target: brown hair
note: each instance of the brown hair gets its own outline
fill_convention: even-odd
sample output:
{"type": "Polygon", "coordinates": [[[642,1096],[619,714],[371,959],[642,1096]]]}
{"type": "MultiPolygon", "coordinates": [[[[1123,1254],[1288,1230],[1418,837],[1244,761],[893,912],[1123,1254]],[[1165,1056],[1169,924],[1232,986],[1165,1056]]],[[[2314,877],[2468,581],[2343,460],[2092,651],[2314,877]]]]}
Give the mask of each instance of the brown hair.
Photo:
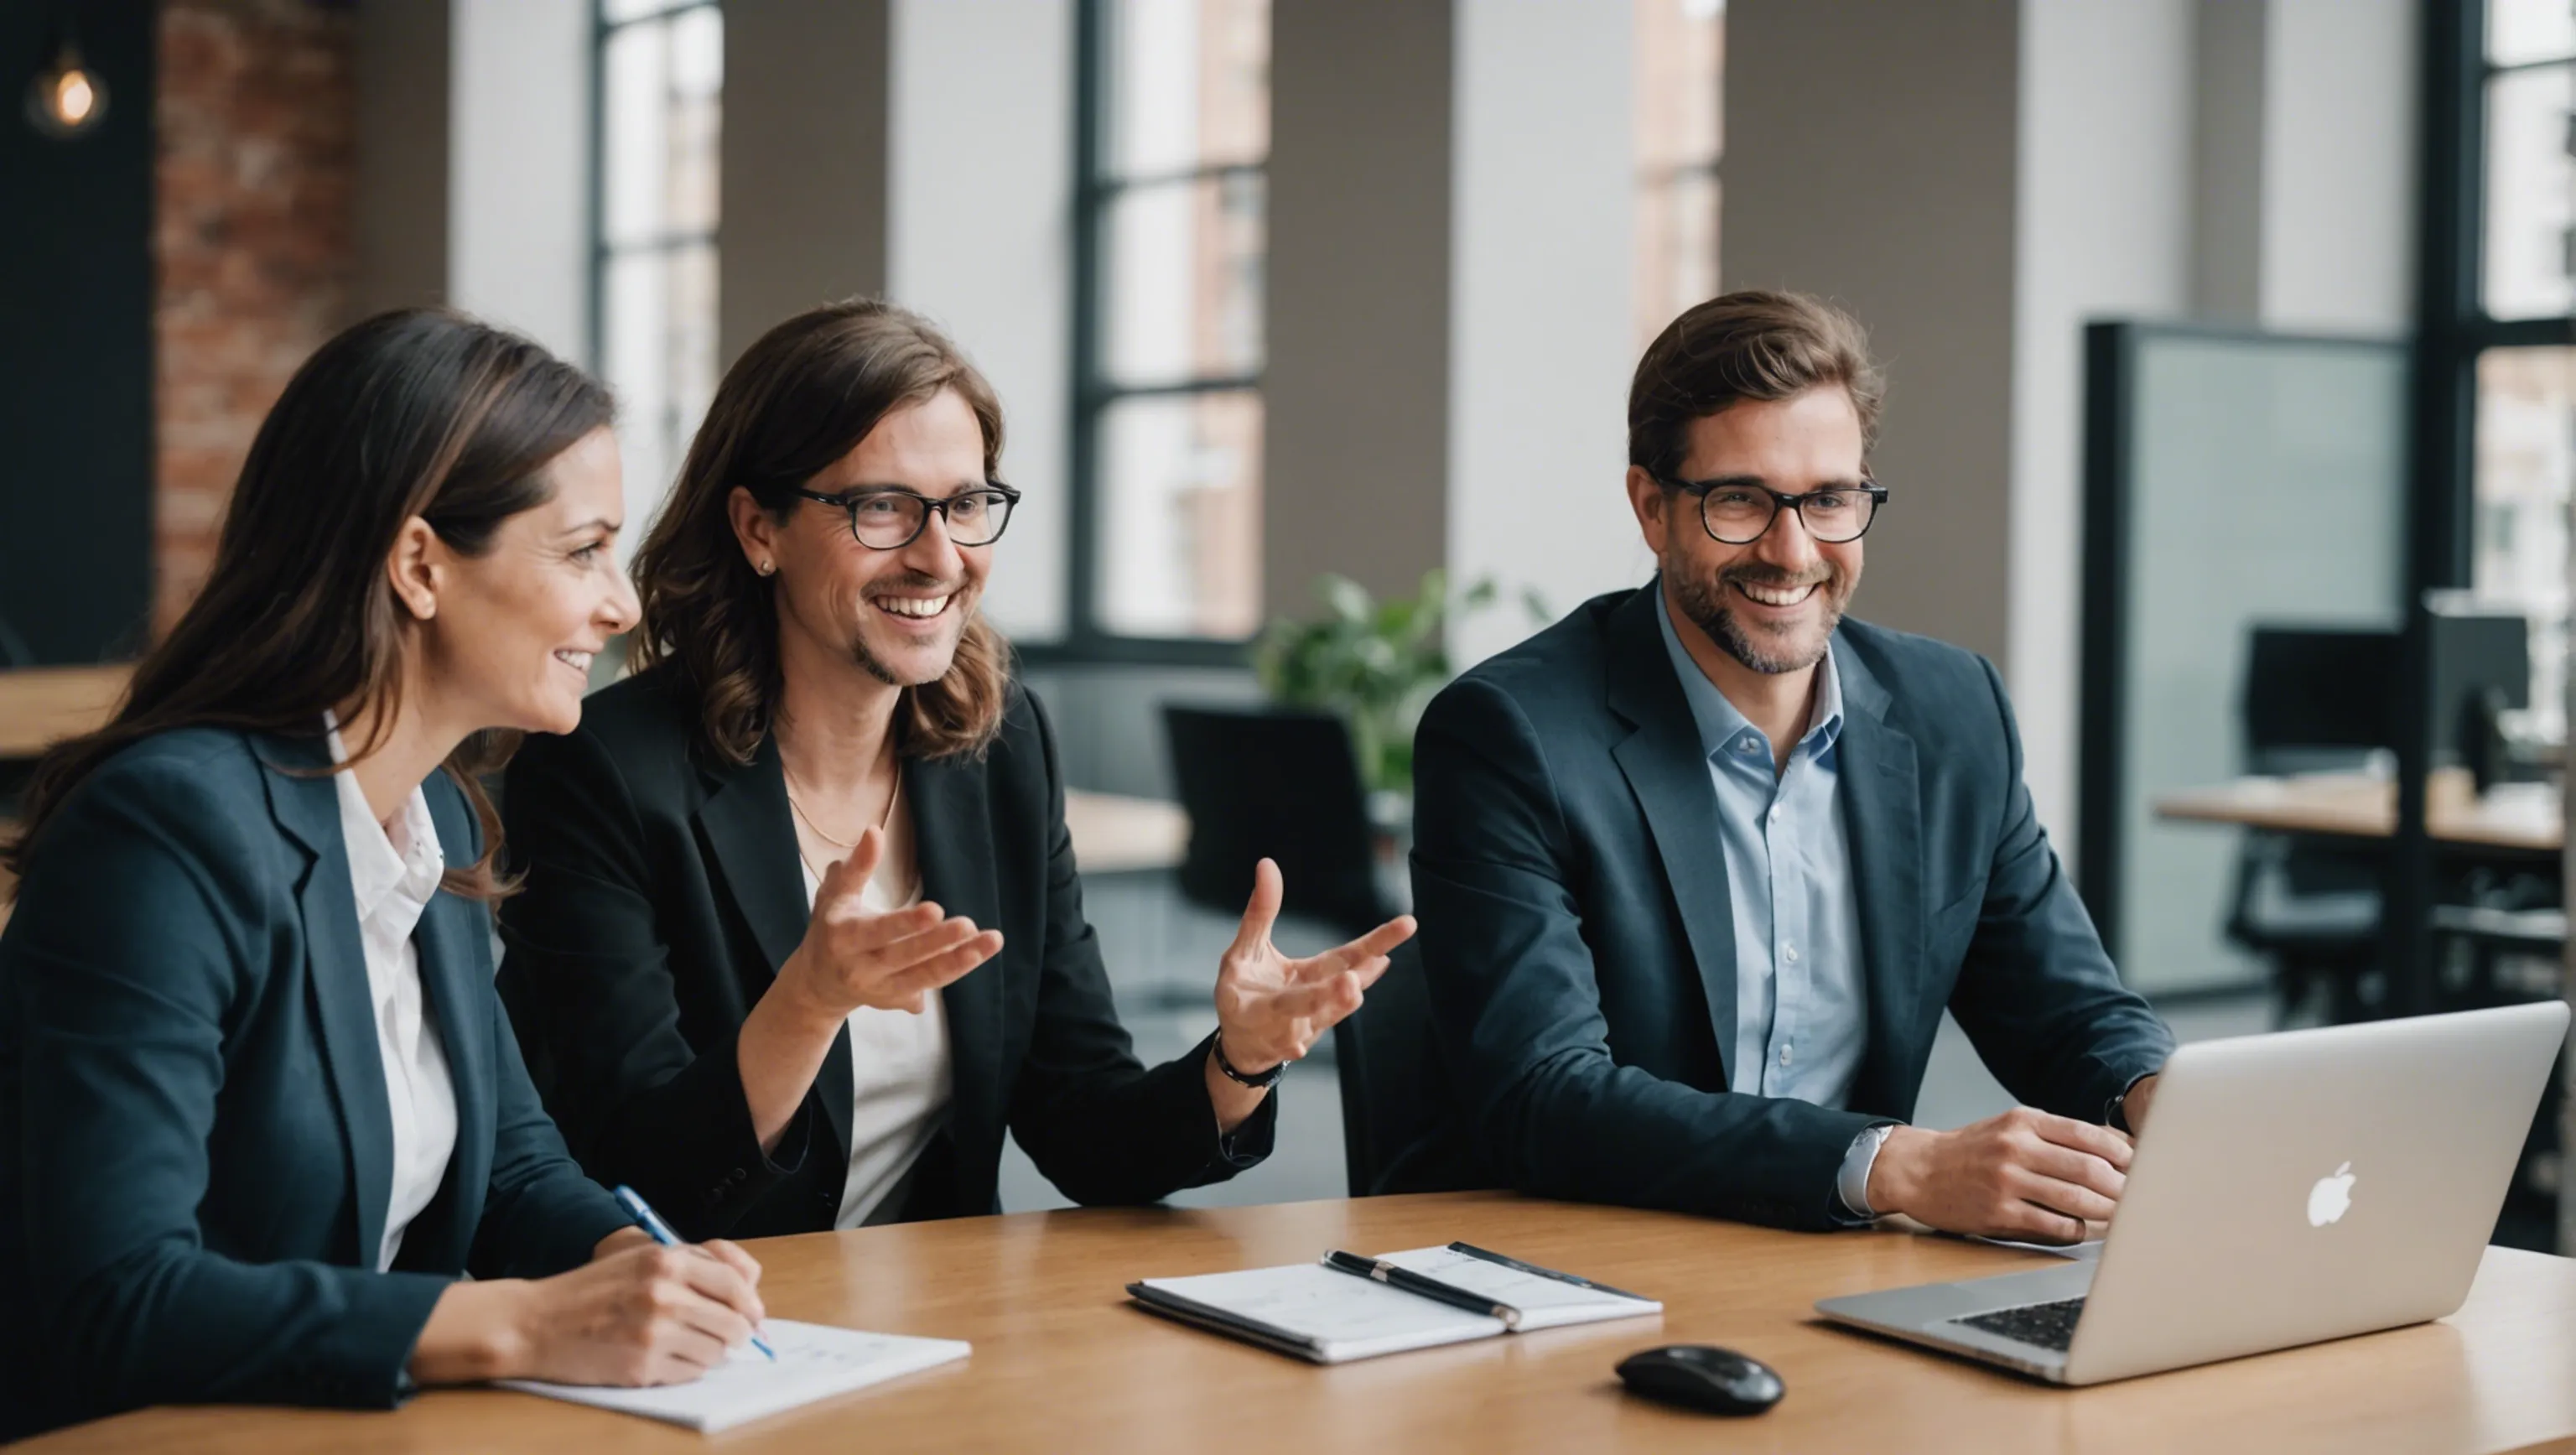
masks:
{"type": "Polygon", "coordinates": [[[1884,392],[1884,379],[1870,357],[1865,332],[1851,316],[1823,300],[1796,293],[1750,290],[1726,293],[1684,311],[1648,347],[1635,372],[1628,406],[1629,462],[1664,480],[1673,478],[1687,455],[1690,423],[1746,401],[1778,401],[1822,385],[1842,385],[1859,415],[1864,442],[1874,444],[1884,392]]]}
{"type": "MultiPolygon", "coordinates": [[[[115,718],[99,731],[55,745],[40,762],[24,794],[25,830],[0,856],[22,876],[50,818],[84,779],[120,750],[156,734],[197,726],[315,737],[326,711],[355,699],[374,709],[379,736],[351,747],[351,762],[375,752],[399,707],[406,616],[394,598],[385,563],[406,520],[420,516],[450,548],[470,557],[485,553],[504,520],[553,498],[547,464],[614,416],[611,398],[594,379],[530,341],[443,309],[410,309],[371,317],[329,340],[300,367],[258,429],[238,479],[206,586],[161,645],[143,658],[115,718]]],[[[468,867],[448,869],[442,888],[489,900],[506,891],[493,870],[502,830],[475,776],[498,767],[518,740],[516,733],[479,732],[445,760],[483,829],[483,855],[468,867]]]]}
{"type": "MultiPolygon", "coordinates": [[[[702,744],[720,758],[746,764],[770,728],[782,686],[772,580],[754,572],[731,527],[727,501],[739,485],[781,522],[800,504],[796,491],[859,444],[887,415],[952,389],[970,406],[980,428],[986,477],[996,479],[1004,428],[998,397],[955,345],[921,316],[877,298],[856,298],[808,310],[770,329],[735,362],[721,381],[667,504],[638,551],[634,565],[642,611],[630,654],[639,669],[670,660],[700,700],[702,744]]],[[[950,669],[936,681],[904,689],[894,723],[901,753],[921,759],[982,752],[999,730],[1009,685],[1009,651],[999,633],[978,612],[967,620],[950,669]]]]}

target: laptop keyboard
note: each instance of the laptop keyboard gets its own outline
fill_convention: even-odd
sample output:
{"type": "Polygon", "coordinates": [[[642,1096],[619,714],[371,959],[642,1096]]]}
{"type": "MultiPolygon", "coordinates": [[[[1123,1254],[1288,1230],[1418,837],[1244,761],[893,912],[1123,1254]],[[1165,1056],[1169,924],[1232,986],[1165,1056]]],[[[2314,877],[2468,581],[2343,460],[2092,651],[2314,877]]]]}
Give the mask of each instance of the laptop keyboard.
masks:
{"type": "Polygon", "coordinates": [[[2070,1348],[2072,1336],[2086,1301],[2082,1296],[2072,1299],[2017,1307],[1948,1321],[2039,1347],[2063,1352],[2070,1348]]]}

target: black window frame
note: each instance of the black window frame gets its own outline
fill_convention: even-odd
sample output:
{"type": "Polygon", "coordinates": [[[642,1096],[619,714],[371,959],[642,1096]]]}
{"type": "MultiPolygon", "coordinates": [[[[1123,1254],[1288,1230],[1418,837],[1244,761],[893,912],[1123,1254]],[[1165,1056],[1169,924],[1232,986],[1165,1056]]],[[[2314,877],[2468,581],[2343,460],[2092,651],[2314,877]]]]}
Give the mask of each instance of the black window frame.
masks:
{"type": "MultiPolygon", "coordinates": [[[[1121,384],[1111,378],[1105,360],[1106,253],[1101,236],[1113,201],[1129,190],[1246,175],[1268,176],[1268,153],[1258,162],[1211,163],[1136,176],[1111,176],[1106,168],[1107,110],[1111,100],[1110,44],[1117,0],[1077,0],[1072,245],[1071,413],[1068,423],[1068,563],[1063,632],[1053,641],[1020,644],[1019,655],[1033,664],[1127,663],[1178,666],[1242,666],[1257,635],[1237,639],[1139,636],[1114,632],[1103,623],[1097,599],[1103,564],[1097,536],[1103,508],[1100,450],[1101,421],[1113,405],[1127,399],[1261,390],[1263,373],[1204,375],[1146,385],[1121,384]]],[[[1268,250],[1268,219],[1265,211],[1264,257],[1268,250]]],[[[1265,295],[1264,364],[1268,353],[1265,295]]]]}
{"type": "Polygon", "coordinates": [[[660,0],[651,12],[614,20],[607,14],[611,0],[590,0],[588,179],[587,214],[587,322],[585,342],[593,373],[604,379],[607,373],[607,282],[611,263],[616,257],[656,252],[667,253],[703,244],[721,252],[723,227],[721,210],[715,226],[702,232],[666,231],[639,242],[612,244],[607,236],[606,111],[606,62],[610,40],[619,32],[638,26],[664,24],[681,15],[698,10],[723,11],[723,0],[660,0]]]}
{"type": "Polygon", "coordinates": [[[2398,828],[2387,880],[2385,918],[2393,958],[2392,1009],[2403,1015],[2433,1009],[2435,963],[2429,918],[2437,883],[2435,850],[2426,831],[2424,791],[2435,734],[2430,707],[2432,663],[2427,592],[2473,584],[2477,370],[2482,354],[2497,348],[2576,347],[2576,316],[2499,320],[2485,310],[2482,291],[2486,235],[2487,97],[2490,80],[2505,72],[2567,63],[2563,58],[2510,66],[2491,66],[2486,55],[2489,0],[2423,0],[2423,23],[2417,284],[2405,623],[2400,656],[2401,711],[2397,725],[2398,828]]]}

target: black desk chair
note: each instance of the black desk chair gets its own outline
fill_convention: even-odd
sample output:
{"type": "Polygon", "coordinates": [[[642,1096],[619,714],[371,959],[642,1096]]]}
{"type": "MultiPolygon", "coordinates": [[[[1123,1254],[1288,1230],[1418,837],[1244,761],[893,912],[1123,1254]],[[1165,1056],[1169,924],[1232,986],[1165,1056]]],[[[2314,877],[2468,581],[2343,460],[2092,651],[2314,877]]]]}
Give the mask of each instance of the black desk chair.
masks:
{"type": "Polygon", "coordinates": [[[1348,729],[1338,715],[1293,709],[1235,709],[1170,705],[1164,710],[1174,776],[1192,834],[1177,880],[1184,898],[1230,915],[1240,915],[1262,856],[1277,860],[1285,880],[1283,912],[1326,922],[1348,938],[1363,934],[1397,913],[1379,883],[1374,833],[1348,729]]]}
{"type": "MultiPolygon", "coordinates": [[[[2378,950],[2385,848],[2249,831],[2244,837],[2226,930],[2227,938],[2271,963],[2281,1015],[2293,1016],[2322,990],[2330,1023],[2374,1017],[2385,998],[2378,950]]],[[[2398,637],[2391,631],[2303,629],[2257,626],[2252,632],[2241,706],[2247,770],[2262,774],[2357,766],[2393,740],[2390,686],[2395,670],[2398,637]]]]}

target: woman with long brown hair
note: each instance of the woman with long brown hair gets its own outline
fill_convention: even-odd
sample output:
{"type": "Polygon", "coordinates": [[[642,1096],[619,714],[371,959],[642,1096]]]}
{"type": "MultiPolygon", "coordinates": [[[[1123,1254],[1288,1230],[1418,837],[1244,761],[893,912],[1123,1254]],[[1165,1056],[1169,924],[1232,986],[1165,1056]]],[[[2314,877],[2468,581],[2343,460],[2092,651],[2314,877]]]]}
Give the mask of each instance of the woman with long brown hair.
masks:
{"type": "Polygon", "coordinates": [[[504,987],[552,1108],[592,1175],[635,1185],[689,1236],[772,1234],[992,1211],[1005,1128],[1058,1187],[1081,1203],[1141,1202],[1230,1176],[1267,1154],[1276,1125],[1269,1084],[1359,1001],[1413,925],[1403,918],[1312,960],[1285,959],[1268,942],[1282,887],[1266,863],[1214,989],[1219,1031],[1181,1059],[1146,1069],[1117,1021],[1064,825],[1062,776],[1047,715],[1009,676],[1007,647],[976,611],[1018,492],[999,481],[1003,419],[992,389],[950,343],[915,314],[863,299],[799,314],[754,343],[723,379],[673,494],[638,556],[640,673],[594,696],[576,733],[525,745],[503,795],[526,892],[504,907],[504,987]]]}
{"type": "Polygon", "coordinates": [[[592,1384],[688,1379],[725,1357],[759,1316],[756,1264],[728,1245],[701,1256],[654,1247],[570,1158],[537,1101],[492,987],[489,917],[498,836],[474,775],[517,730],[564,732],[579,720],[589,658],[638,611],[612,556],[623,500],[606,394],[530,342],[441,311],[371,318],[324,345],[294,376],[250,447],[205,590],[137,674],[112,724],[52,751],[25,794],[26,831],[1,852],[23,878],[0,947],[0,1283],[12,1291],[0,1330],[0,1440],[148,1403],[228,1401],[390,1406],[415,1385],[516,1376],[592,1384]]]}

